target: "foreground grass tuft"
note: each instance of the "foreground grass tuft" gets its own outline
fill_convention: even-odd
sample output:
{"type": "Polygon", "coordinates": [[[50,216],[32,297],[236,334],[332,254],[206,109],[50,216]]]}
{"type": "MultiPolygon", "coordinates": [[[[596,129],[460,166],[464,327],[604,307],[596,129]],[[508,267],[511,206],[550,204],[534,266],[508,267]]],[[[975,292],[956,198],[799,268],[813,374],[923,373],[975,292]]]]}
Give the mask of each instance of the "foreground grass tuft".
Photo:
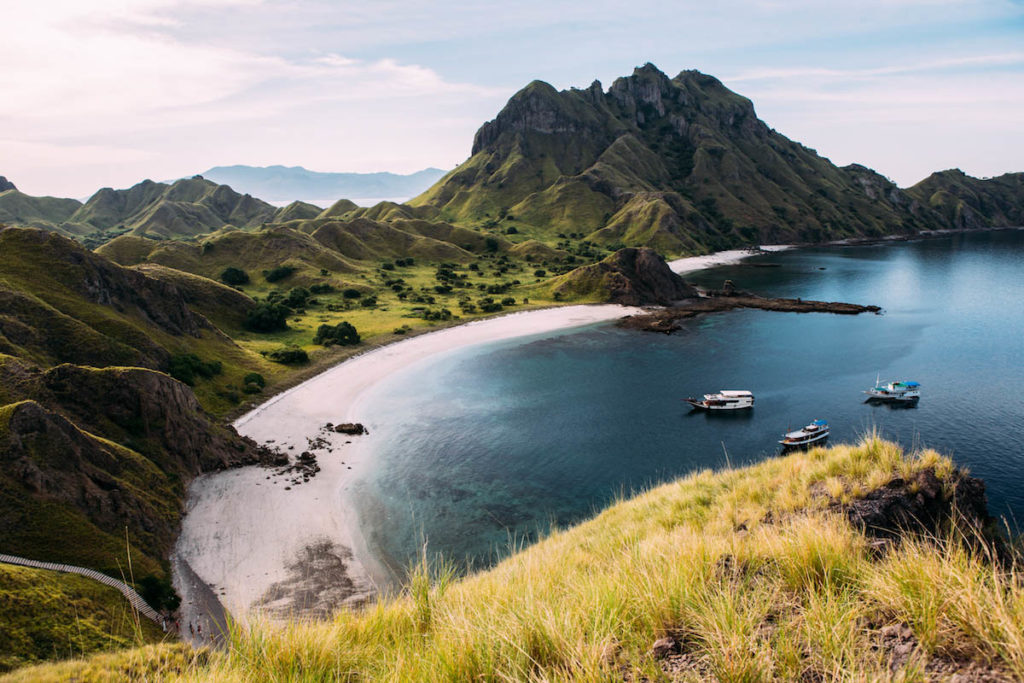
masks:
{"type": "MultiPolygon", "coordinates": [[[[880,555],[835,507],[835,501],[855,498],[896,477],[908,478],[925,469],[935,470],[950,491],[955,471],[949,460],[929,450],[909,456],[871,434],[860,443],[780,457],[744,469],[699,472],[614,505],[587,523],[554,534],[487,571],[454,581],[448,569],[418,568],[406,592],[326,622],[253,623],[232,633],[229,649],[182,668],[183,680],[591,681],[690,680],[923,680],[969,667],[1006,680],[1024,677],[1024,593],[1014,568],[990,563],[985,555],[951,539],[909,537],[880,555]],[[651,644],[671,637],[670,649],[656,659],[651,644]]],[[[93,659],[73,671],[85,680],[93,659]]],[[[137,662],[142,650],[122,655],[137,662]]]]}

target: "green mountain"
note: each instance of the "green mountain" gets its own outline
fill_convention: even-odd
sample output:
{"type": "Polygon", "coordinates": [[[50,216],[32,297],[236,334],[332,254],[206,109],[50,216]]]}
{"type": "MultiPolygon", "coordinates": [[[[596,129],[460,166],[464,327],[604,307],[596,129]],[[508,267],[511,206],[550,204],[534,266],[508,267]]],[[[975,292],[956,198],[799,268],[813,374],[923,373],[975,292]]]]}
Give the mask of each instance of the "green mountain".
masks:
{"type": "MultiPolygon", "coordinates": [[[[549,242],[558,233],[581,233],[588,240],[605,245],[649,246],[671,256],[762,242],[811,242],[951,227],[947,198],[926,197],[921,185],[907,191],[859,164],[842,168],[770,128],[756,116],[752,103],[711,76],[688,70],[671,79],[649,63],[604,89],[598,81],[585,89],[557,90],[537,80],[516,94],[494,120],[483,125],[476,134],[470,158],[409,204],[419,208],[436,207],[444,221],[504,228],[510,227],[549,242]]],[[[1024,192],[1011,179],[1003,182],[970,179],[971,197],[942,186],[980,216],[967,224],[992,225],[1014,220],[1024,202],[1024,192]],[[1004,204],[980,199],[994,193],[1005,200],[1004,204]]]]}
{"type": "Polygon", "coordinates": [[[1011,173],[985,180],[980,180],[967,175],[958,169],[953,169],[935,173],[908,189],[907,193],[939,214],[950,228],[965,229],[1024,225],[1024,173],[1011,173]]]}
{"type": "Polygon", "coordinates": [[[159,239],[180,239],[205,234],[227,226],[251,228],[297,216],[310,217],[320,212],[319,207],[295,206],[278,209],[267,203],[197,176],[167,184],[146,180],[122,191],[103,187],[83,204],[77,200],[46,197],[34,197],[21,193],[8,182],[10,188],[0,192],[0,222],[13,226],[42,228],[78,238],[89,246],[96,246],[118,235],[128,233],[159,239]]]}
{"type": "Polygon", "coordinates": [[[55,230],[70,236],[77,236],[89,233],[93,230],[90,226],[69,223],[71,217],[82,205],[78,200],[49,197],[37,197],[21,193],[15,185],[0,175],[0,224],[20,225],[55,230]]]}
{"type": "Polygon", "coordinates": [[[146,180],[126,190],[100,189],[70,219],[75,222],[94,226],[98,230],[116,229],[159,239],[173,239],[204,234],[228,225],[239,227],[254,227],[273,220],[278,209],[263,201],[236,192],[226,185],[219,185],[198,176],[166,184],[146,180]]]}

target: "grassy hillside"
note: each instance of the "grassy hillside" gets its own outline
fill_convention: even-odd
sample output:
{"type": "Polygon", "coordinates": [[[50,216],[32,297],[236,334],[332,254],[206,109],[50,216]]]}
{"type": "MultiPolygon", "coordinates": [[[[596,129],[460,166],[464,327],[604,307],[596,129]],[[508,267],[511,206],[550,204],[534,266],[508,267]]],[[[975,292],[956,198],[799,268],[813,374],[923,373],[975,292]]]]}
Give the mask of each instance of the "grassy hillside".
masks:
{"type": "MultiPolygon", "coordinates": [[[[897,446],[870,436],[860,443],[780,457],[742,469],[700,472],[613,505],[590,521],[556,533],[482,573],[458,580],[442,567],[415,570],[405,594],[322,623],[260,624],[233,634],[230,649],[187,667],[185,680],[283,680],[494,681],[841,680],[926,680],[969,671],[978,680],[1013,680],[1024,675],[1024,593],[1011,568],[991,563],[983,547],[964,543],[946,522],[931,539],[852,525],[853,513],[897,490],[905,501],[924,500],[949,510],[950,497],[963,491],[965,481],[948,460],[931,451],[905,456],[897,446]]],[[[160,656],[169,662],[162,675],[175,673],[184,663],[171,649],[126,653],[105,663],[123,672],[159,669],[160,656]]],[[[95,661],[25,670],[10,680],[55,680],[64,677],[101,681],[95,661]]]]}
{"type": "Polygon", "coordinates": [[[161,629],[147,619],[136,620],[127,602],[119,592],[83,577],[8,565],[0,565],[0,584],[3,588],[3,597],[0,601],[0,622],[5,626],[0,632],[0,671],[7,671],[17,667],[42,661],[86,656],[97,652],[161,642],[165,637],[161,629]]]}

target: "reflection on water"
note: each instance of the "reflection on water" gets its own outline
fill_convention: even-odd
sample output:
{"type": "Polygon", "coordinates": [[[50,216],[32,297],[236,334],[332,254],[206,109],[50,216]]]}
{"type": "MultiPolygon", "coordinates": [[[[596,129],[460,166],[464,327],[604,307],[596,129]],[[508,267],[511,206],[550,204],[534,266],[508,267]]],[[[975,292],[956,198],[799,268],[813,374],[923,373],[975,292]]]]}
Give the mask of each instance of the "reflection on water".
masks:
{"type": "Polygon", "coordinates": [[[690,276],[704,286],[719,286],[725,278],[761,294],[879,304],[885,315],[849,316],[738,311],[689,320],[672,336],[627,331],[604,325],[457,351],[393,377],[379,387],[368,409],[381,440],[376,466],[359,487],[359,503],[370,543],[393,567],[407,566],[423,545],[450,558],[484,564],[503,556],[511,545],[532,539],[550,525],[578,522],[620,495],[703,468],[750,463],[775,455],[780,434],[819,418],[829,419],[833,443],[853,440],[873,428],[909,447],[922,443],[948,453],[987,481],[993,509],[1002,515],[1024,510],[1024,403],[1021,398],[1024,308],[1024,233],[1011,231],[887,245],[799,250],[757,257],[752,264],[714,269],[690,276]],[[758,397],[755,409],[731,414],[692,412],[680,399],[724,389],[750,389],[758,397]],[[919,405],[865,403],[861,392],[881,380],[918,380],[924,393],[919,405]]]}

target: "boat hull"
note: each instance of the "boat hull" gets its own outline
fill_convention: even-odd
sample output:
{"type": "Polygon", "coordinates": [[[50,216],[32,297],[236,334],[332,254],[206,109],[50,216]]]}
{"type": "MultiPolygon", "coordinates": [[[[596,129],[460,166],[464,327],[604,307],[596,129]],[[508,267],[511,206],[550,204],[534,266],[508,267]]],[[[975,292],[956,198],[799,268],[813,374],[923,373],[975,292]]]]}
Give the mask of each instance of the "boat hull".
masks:
{"type": "Polygon", "coordinates": [[[791,440],[785,439],[778,441],[784,450],[794,450],[807,448],[825,442],[829,436],[829,432],[821,434],[816,434],[809,438],[798,440],[791,440]]]}
{"type": "Polygon", "coordinates": [[[703,401],[691,398],[688,398],[683,400],[695,409],[713,411],[730,410],[740,410],[752,408],[754,404],[753,400],[746,402],[733,402],[722,404],[715,404],[708,401],[703,401]]]}

